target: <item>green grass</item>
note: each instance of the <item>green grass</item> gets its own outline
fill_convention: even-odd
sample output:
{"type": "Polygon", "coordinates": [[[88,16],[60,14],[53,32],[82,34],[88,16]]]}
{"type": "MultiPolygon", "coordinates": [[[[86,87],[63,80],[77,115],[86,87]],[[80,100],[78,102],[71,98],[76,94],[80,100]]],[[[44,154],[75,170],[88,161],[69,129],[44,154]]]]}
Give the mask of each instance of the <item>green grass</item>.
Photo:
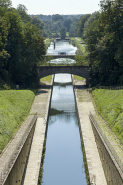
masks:
{"type": "Polygon", "coordinates": [[[74,74],[74,79],[77,80],[85,80],[85,78],[75,75],[74,74]]]}
{"type": "Polygon", "coordinates": [[[50,46],[50,44],[53,39],[46,38],[48,39],[45,41],[46,50],[49,46],[50,46]]]}
{"type": "Polygon", "coordinates": [[[82,38],[78,37],[79,41],[80,39],[82,43],[86,43],[85,42],[82,38]]]}
{"type": "Polygon", "coordinates": [[[114,90],[100,89],[96,89],[92,92],[97,108],[98,111],[107,123],[114,133],[115,133],[122,143],[123,143],[123,90],[114,90]]]}
{"type": "Polygon", "coordinates": [[[71,40],[72,44],[78,48],[78,49],[82,51],[83,54],[86,53],[86,49],[81,45],[77,39],[73,38],[69,39],[71,40]]]}
{"type": "Polygon", "coordinates": [[[43,78],[40,79],[40,81],[47,81],[51,82],[52,78],[52,75],[48,75],[50,76],[47,76],[43,78]]]}
{"type": "Polygon", "coordinates": [[[13,136],[15,134],[22,123],[28,115],[32,104],[35,96],[34,92],[30,90],[1,90],[0,93],[0,154],[4,148],[8,143],[13,136]]]}

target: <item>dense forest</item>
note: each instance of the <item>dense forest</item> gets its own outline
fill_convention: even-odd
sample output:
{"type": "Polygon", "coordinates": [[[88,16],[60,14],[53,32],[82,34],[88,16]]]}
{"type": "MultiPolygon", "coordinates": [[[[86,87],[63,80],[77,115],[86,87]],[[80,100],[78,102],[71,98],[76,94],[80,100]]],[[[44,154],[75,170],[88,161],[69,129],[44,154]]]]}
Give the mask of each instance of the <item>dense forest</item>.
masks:
{"type": "Polygon", "coordinates": [[[42,54],[43,56],[46,52],[44,41],[44,39],[41,35],[43,28],[44,24],[39,20],[36,18],[32,18],[27,14],[27,10],[25,6],[23,5],[18,5],[17,9],[13,8],[10,0],[0,0],[0,79],[1,79],[7,82],[9,78],[10,79],[16,84],[18,84],[24,86],[37,84],[36,82],[38,74],[37,69],[38,61],[39,63],[42,59],[42,54]]]}
{"type": "Polygon", "coordinates": [[[39,14],[41,15],[30,15],[33,19],[33,17],[37,17],[44,23],[43,36],[44,37],[48,37],[50,38],[60,36],[60,34],[61,30],[65,29],[65,33],[68,32],[69,32],[69,36],[72,37],[78,36],[77,35],[77,23],[81,16],[85,15],[84,14],[68,15],[61,15],[57,14],[53,15],[45,15],[39,14]]]}
{"type": "Polygon", "coordinates": [[[92,86],[99,85],[114,85],[123,84],[123,1],[121,0],[110,1],[108,0],[104,0],[100,2],[100,12],[96,12],[90,15],[86,14],[80,18],[77,24],[78,31],[77,32],[78,36],[79,36],[84,39],[86,44],[86,48],[88,52],[88,58],[89,64],[91,68],[91,77],[90,81],[92,86]]]}

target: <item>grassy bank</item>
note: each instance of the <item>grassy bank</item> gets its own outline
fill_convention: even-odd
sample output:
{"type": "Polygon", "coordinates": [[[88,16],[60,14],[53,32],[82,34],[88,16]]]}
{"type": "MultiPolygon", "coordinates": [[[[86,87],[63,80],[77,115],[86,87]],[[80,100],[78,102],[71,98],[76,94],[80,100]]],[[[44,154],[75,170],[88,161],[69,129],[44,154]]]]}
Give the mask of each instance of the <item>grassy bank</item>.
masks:
{"type": "Polygon", "coordinates": [[[52,75],[47,76],[45,77],[40,79],[41,83],[42,82],[46,81],[51,82],[52,78],[52,75]]]}
{"type": "Polygon", "coordinates": [[[78,38],[82,43],[86,43],[85,42],[82,38],[78,37],[78,38]]]}
{"type": "Polygon", "coordinates": [[[0,154],[4,148],[8,143],[12,137],[16,132],[20,126],[27,116],[29,112],[35,96],[34,92],[30,90],[6,90],[8,91],[1,90],[0,93],[0,154]]]}
{"type": "Polygon", "coordinates": [[[115,90],[99,89],[95,89],[92,93],[93,96],[97,107],[97,109],[100,114],[107,123],[112,130],[120,140],[122,143],[123,145],[123,90],[115,90]]]}
{"type": "Polygon", "coordinates": [[[86,52],[85,48],[82,46],[78,40],[74,38],[70,38],[70,40],[72,44],[73,45],[77,47],[83,54],[86,52]]]}
{"type": "Polygon", "coordinates": [[[45,42],[46,50],[50,45],[51,41],[55,39],[51,39],[47,38],[45,42]]]}
{"type": "Polygon", "coordinates": [[[77,80],[84,80],[86,79],[82,77],[77,75],[74,75],[74,79],[77,80]]]}

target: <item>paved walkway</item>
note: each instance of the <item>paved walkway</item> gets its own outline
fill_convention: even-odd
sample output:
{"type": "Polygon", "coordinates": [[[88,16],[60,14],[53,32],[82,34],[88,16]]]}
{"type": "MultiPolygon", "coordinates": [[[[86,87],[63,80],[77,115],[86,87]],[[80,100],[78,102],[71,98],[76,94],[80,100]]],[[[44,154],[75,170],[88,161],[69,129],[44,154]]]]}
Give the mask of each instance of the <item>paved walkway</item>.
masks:
{"type": "MultiPolygon", "coordinates": [[[[46,132],[46,127],[48,115],[49,106],[50,102],[51,94],[51,89],[47,89],[47,86],[44,86],[46,87],[42,89],[42,88],[38,90],[38,92],[36,96],[30,113],[32,114],[36,111],[38,116],[35,130],[31,147],[26,171],[24,180],[23,185],[37,185],[40,168],[41,163],[41,159],[43,148],[44,141],[46,132]]],[[[51,85],[51,82],[50,84],[46,82],[49,85],[51,85]]]]}
{"type": "Polygon", "coordinates": [[[16,147],[22,138],[31,121],[36,111],[38,116],[32,143],[31,150],[28,162],[27,169],[26,173],[25,178],[24,184],[27,185],[29,184],[30,185],[34,184],[37,185],[38,178],[40,167],[41,159],[43,148],[44,139],[45,139],[46,126],[48,115],[49,105],[51,94],[51,90],[52,92],[51,86],[52,82],[44,82],[42,83],[43,87],[40,89],[39,89],[37,93],[29,115],[24,123],[22,124],[20,128],[4,150],[3,154],[1,155],[0,162],[0,179],[1,177],[1,172],[5,167],[5,171],[7,166],[7,161],[9,161],[16,147]]]}
{"type": "Polygon", "coordinates": [[[81,40],[76,37],[74,38],[77,39],[81,45],[85,48],[85,44],[84,43],[83,44],[81,40]]]}
{"type": "MultiPolygon", "coordinates": [[[[79,89],[78,91],[76,88],[75,92],[77,103],[79,115],[80,123],[81,130],[84,142],[85,152],[86,152],[86,156],[89,172],[91,182],[95,183],[97,185],[107,185],[106,179],[104,173],[98,151],[94,136],[90,121],[89,116],[89,111],[91,111],[94,115],[95,113],[95,112],[91,98],[89,92],[86,91],[88,90],[83,89],[79,89]],[[94,174],[96,178],[94,180],[94,174]]],[[[78,81],[75,81],[75,85],[78,84],[80,85],[82,83],[78,83],[78,81]]]]}

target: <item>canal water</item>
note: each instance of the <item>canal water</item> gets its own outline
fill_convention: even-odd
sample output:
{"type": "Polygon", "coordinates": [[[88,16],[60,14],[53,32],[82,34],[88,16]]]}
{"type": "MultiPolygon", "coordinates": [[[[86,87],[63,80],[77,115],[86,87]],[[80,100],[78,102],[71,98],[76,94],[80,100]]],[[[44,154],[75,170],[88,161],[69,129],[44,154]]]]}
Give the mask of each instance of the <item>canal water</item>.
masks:
{"type": "MultiPolygon", "coordinates": [[[[60,53],[60,52],[64,52],[68,55],[75,55],[76,51],[77,51],[77,47],[72,46],[69,41],[61,40],[60,41],[56,41],[55,43],[55,47],[54,48],[54,44],[52,41],[49,48],[48,46],[47,55],[56,55],[60,53]]],[[[49,63],[54,64],[68,64],[75,63],[75,60],[70,59],[60,58],[61,59],[57,59],[49,61],[49,63]]]]}
{"type": "Polygon", "coordinates": [[[51,105],[49,116],[47,136],[46,143],[46,150],[44,164],[43,168],[44,170],[43,174],[42,185],[87,185],[86,180],[84,169],[83,158],[81,148],[81,142],[78,123],[77,115],[75,106],[75,102],[72,84],[71,78],[71,74],[57,74],[55,75],[51,105]]]}
{"type": "MultiPolygon", "coordinates": [[[[72,83],[71,74],[55,74],[53,89],[49,117],[47,134],[46,143],[46,147],[44,163],[43,168],[44,171],[41,185],[87,185],[84,169],[83,157],[81,147],[81,141],[80,137],[78,121],[77,114],[75,106],[75,101],[72,83]]],[[[52,43],[47,52],[59,52],[61,51],[75,54],[76,48],[69,44],[69,42],[59,41],[56,45],[55,51],[52,45],[52,43]]]]}

